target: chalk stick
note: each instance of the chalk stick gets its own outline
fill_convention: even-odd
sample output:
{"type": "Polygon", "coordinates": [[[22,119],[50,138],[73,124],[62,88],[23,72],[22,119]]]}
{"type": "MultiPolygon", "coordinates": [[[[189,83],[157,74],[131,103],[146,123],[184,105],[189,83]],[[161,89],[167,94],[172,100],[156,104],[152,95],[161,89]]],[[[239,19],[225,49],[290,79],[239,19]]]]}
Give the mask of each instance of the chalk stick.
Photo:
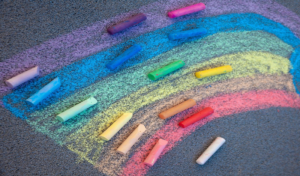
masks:
{"type": "Polygon", "coordinates": [[[207,34],[207,30],[203,28],[196,28],[198,29],[186,30],[187,31],[174,32],[169,34],[168,37],[171,40],[176,40],[188,38],[192,37],[201,36],[207,34]]]}
{"type": "Polygon", "coordinates": [[[181,60],[178,60],[166,66],[152,72],[148,74],[148,78],[152,80],[156,80],[172,72],[181,68],[185,65],[185,62],[181,60]]]}
{"type": "Polygon", "coordinates": [[[191,125],[196,122],[212,114],[215,111],[212,108],[208,107],[207,107],[202,110],[191,116],[184,120],[179,123],[179,126],[183,128],[187,127],[187,126],[191,125]]]}
{"type": "Polygon", "coordinates": [[[138,14],[122,22],[108,28],[107,31],[108,33],[113,34],[117,33],[126,29],[133,26],[138,24],[147,19],[146,15],[142,13],[138,14]]]}
{"type": "Polygon", "coordinates": [[[57,119],[62,122],[64,122],[75,116],[84,111],[90,107],[96,104],[97,102],[97,100],[93,97],[91,97],[86,100],[78,104],[67,110],[63,112],[58,115],[57,114],[57,119]]]}
{"type": "Polygon", "coordinates": [[[195,75],[197,78],[204,78],[206,77],[218,75],[227,73],[232,71],[232,67],[230,65],[226,65],[224,66],[223,66],[207,70],[196,72],[195,75]]]}
{"type": "Polygon", "coordinates": [[[193,13],[198,12],[205,9],[206,7],[204,3],[198,3],[196,4],[182,8],[169,12],[168,11],[168,16],[171,18],[179,17],[185,15],[193,13]]]}
{"type": "Polygon", "coordinates": [[[213,142],[202,154],[196,161],[198,164],[203,165],[204,165],[211,156],[224,144],[226,140],[224,138],[218,137],[213,141],[213,142]]]}
{"type": "Polygon", "coordinates": [[[49,95],[61,86],[60,78],[58,77],[57,77],[41,89],[36,93],[26,100],[26,102],[34,106],[35,105],[37,105],[39,103],[49,95]]]}
{"type": "Polygon", "coordinates": [[[10,88],[14,88],[21,84],[30,80],[39,75],[39,66],[37,66],[35,67],[30,69],[10,79],[5,81],[8,87],[9,86],[10,88]]]}
{"type": "Polygon", "coordinates": [[[145,160],[144,163],[149,166],[153,166],[162,152],[163,150],[166,146],[168,142],[168,141],[161,139],[160,138],[149,154],[145,160]]]}
{"type": "Polygon", "coordinates": [[[108,64],[105,66],[111,70],[114,70],[115,69],[129,59],[133,57],[139,53],[142,49],[143,48],[139,45],[136,44],[132,46],[123,53],[116,58],[108,64]]]}
{"type": "Polygon", "coordinates": [[[195,105],[196,105],[196,101],[192,99],[190,99],[188,100],[183,102],[163,112],[158,115],[161,119],[166,119],[172,116],[189,108],[195,105]]]}
{"type": "Polygon", "coordinates": [[[116,121],[104,132],[100,135],[100,138],[106,141],[110,140],[127,122],[131,119],[133,114],[131,113],[125,113],[116,121]]]}
{"type": "Polygon", "coordinates": [[[140,124],[130,135],[122,144],[118,147],[117,152],[124,155],[125,154],[130,150],[133,145],[137,142],[140,137],[145,131],[146,129],[144,125],[140,124]]]}

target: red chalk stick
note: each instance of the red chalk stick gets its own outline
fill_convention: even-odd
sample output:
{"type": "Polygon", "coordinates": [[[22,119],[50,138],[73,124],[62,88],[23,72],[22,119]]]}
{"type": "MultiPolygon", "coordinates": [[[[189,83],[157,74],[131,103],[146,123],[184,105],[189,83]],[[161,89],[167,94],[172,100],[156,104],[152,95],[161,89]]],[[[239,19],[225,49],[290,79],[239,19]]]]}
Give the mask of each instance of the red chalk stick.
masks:
{"type": "Polygon", "coordinates": [[[186,119],[180,122],[179,125],[180,127],[184,128],[204,118],[212,114],[215,111],[212,108],[208,107],[205,108],[197,113],[186,119]]]}

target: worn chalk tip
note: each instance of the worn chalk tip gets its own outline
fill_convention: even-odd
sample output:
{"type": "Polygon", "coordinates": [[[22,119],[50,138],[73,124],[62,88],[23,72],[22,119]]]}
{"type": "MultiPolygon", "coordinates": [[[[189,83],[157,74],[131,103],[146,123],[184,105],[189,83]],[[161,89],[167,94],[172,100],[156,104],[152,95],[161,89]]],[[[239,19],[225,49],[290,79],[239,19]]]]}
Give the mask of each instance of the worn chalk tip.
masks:
{"type": "Polygon", "coordinates": [[[7,80],[5,82],[8,87],[13,88],[15,87],[7,80]]]}
{"type": "Polygon", "coordinates": [[[117,150],[117,153],[124,155],[127,153],[117,150]]]}
{"type": "Polygon", "coordinates": [[[100,136],[100,140],[101,139],[105,141],[109,141],[109,139],[103,136],[100,136]]]}
{"type": "Polygon", "coordinates": [[[150,167],[154,166],[153,165],[149,163],[144,162],[144,164],[150,167]]]}
{"type": "Polygon", "coordinates": [[[167,145],[168,141],[161,139],[159,139],[157,143],[160,145],[167,145]]]}
{"type": "Polygon", "coordinates": [[[111,70],[111,71],[115,69],[116,68],[112,66],[114,65],[108,64],[107,63],[106,68],[107,68],[111,70]]]}
{"type": "Polygon", "coordinates": [[[107,30],[108,33],[112,35],[115,34],[113,27],[109,27],[107,30]]]}
{"type": "Polygon", "coordinates": [[[56,119],[61,122],[64,122],[64,119],[62,117],[58,116],[57,115],[56,119]]]}
{"type": "Polygon", "coordinates": [[[202,78],[202,75],[200,73],[196,72],[195,75],[196,78],[202,78]]]}
{"type": "Polygon", "coordinates": [[[130,112],[126,112],[122,115],[131,116],[134,114],[130,112]]]}
{"type": "Polygon", "coordinates": [[[40,69],[39,66],[37,66],[33,68],[36,69],[37,75],[41,74],[40,73],[40,69]]]}
{"type": "Polygon", "coordinates": [[[140,124],[137,128],[140,133],[144,132],[146,129],[144,125],[142,124],[140,124]]]}
{"type": "Polygon", "coordinates": [[[170,40],[175,40],[176,38],[176,34],[168,34],[169,41],[170,40]]]}
{"type": "Polygon", "coordinates": [[[172,12],[168,12],[168,17],[171,18],[175,18],[177,16],[172,12]]]}
{"type": "Polygon", "coordinates": [[[204,165],[205,163],[206,162],[200,161],[197,160],[196,163],[200,165],[204,165]]]}
{"type": "Polygon", "coordinates": [[[97,102],[97,101],[94,97],[90,97],[88,100],[88,103],[92,105],[96,104],[97,102]]]}
{"type": "Polygon", "coordinates": [[[221,137],[217,137],[217,139],[223,143],[227,142],[226,141],[225,139],[221,137]]]}
{"type": "Polygon", "coordinates": [[[160,116],[158,117],[164,120],[166,119],[166,116],[162,113],[161,113],[157,116],[160,116]]]}
{"type": "Polygon", "coordinates": [[[187,127],[182,123],[180,122],[178,125],[183,128],[187,127]]]}
{"type": "Polygon", "coordinates": [[[152,74],[148,74],[148,78],[151,80],[155,81],[156,77],[152,74]]]}
{"type": "Polygon", "coordinates": [[[37,104],[35,104],[29,99],[28,98],[25,102],[29,105],[31,106],[35,106],[37,104]]]}

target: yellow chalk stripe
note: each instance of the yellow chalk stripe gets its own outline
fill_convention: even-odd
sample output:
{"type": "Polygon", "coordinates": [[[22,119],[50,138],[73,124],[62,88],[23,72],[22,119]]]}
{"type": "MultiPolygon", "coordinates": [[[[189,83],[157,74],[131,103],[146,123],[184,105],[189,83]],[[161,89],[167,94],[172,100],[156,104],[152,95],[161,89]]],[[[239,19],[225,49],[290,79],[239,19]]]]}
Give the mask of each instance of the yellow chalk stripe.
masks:
{"type": "MultiPolygon", "coordinates": [[[[164,79],[142,88],[111,105],[108,109],[98,114],[85,126],[66,138],[66,143],[68,148],[79,155],[82,158],[86,158],[95,147],[96,151],[92,157],[92,159],[87,160],[88,162],[95,163],[101,155],[101,147],[104,141],[100,139],[99,134],[125,112],[134,112],[141,108],[178,92],[192,89],[192,88],[206,84],[210,84],[218,81],[241,77],[252,76],[256,74],[275,74],[279,75],[288,73],[290,66],[289,60],[283,57],[264,52],[248,52],[225,55],[181,70],[171,75],[172,79],[164,79]],[[213,68],[225,65],[231,65],[233,71],[226,74],[200,79],[195,78],[194,73],[195,71],[213,68]]],[[[179,59],[174,56],[174,60],[179,59]]],[[[133,118],[140,118],[134,116],[133,114],[133,118]]]]}

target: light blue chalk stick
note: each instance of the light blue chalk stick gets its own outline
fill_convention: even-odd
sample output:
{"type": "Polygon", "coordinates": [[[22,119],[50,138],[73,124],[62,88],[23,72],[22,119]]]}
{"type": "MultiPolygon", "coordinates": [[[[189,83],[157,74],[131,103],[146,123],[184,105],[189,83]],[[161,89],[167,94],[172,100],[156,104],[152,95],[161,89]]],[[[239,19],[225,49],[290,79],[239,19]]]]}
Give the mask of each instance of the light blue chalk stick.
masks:
{"type": "Polygon", "coordinates": [[[56,78],[49,83],[36,93],[26,100],[29,104],[33,105],[33,106],[38,104],[39,103],[49,95],[61,86],[61,83],[59,77],[56,78]]]}
{"type": "Polygon", "coordinates": [[[62,122],[66,121],[84,111],[90,107],[96,104],[97,102],[97,100],[93,97],[91,97],[86,100],[78,104],[58,115],[57,114],[57,119],[62,122]]]}
{"type": "Polygon", "coordinates": [[[176,40],[186,38],[194,37],[203,35],[207,34],[207,30],[204,28],[197,28],[199,29],[194,29],[190,30],[177,32],[171,33],[168,35],[168,38],[171,40],[176,40]]]}

